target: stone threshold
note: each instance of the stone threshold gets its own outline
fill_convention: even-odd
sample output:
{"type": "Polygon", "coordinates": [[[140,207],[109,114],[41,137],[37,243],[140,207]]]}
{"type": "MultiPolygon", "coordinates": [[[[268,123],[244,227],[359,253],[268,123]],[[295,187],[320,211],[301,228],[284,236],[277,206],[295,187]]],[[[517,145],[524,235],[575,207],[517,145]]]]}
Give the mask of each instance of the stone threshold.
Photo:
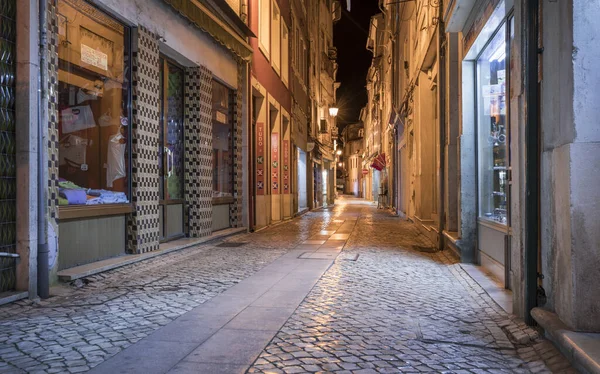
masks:
{"type": "Polygon", "coordinates": [[[445,239],[446,248],[447,248],[453,252],[454,256],[455,256],[460,260],[461,256],[460,251],[460,249],[458,245],[459,236],[458,232],[449,231],[443,230],[443,235],[445,239]]]}
{"type": "Polygon", "coordinates": [[[221,239],[247,231],[247,228],[231,228],[218,231],[208,236],[200,238],[184,238],[160,244],[159,250],[140,254],[133,254],[116,257],[95,262],[63,270],[58,272],[58,277],[60,281],[67,282],[104,272],[166,254],[215,240],[221,239]]]}
{"type": "Polygon", "coordinates": [[[583,373],[600,374],[600,333],[586,333],[571,331],[568,326],[561,321],[557,314],[541,308],[534,308],[531,313],[532,316],[536,321],[544,330],[548,339],[552,341],[558,348],[563,353],[576,369],[583,373]]]}
{"type": "Polygon", "coordinates": [[[20,292],[22,291],[10,291],[8,292],[4,292],[0,293],[0,305],[8,304],[19,300],[27,298],[30,294],[26,291],[20,292]]]}

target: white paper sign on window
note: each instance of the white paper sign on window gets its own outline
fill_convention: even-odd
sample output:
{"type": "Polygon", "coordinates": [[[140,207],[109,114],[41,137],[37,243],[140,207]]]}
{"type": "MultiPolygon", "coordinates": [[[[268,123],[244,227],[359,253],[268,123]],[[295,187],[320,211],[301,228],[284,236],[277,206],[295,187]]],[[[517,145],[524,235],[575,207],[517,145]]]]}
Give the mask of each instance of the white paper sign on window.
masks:
{"type": "Polygon", "coordinates": [[[106,54],[100,51],[94,49],[84,44],[81,44],[81,59],[82,63],[85,63],[96,67],[104,70],[108,70],[107,61],[108,59],[106,54]]]}

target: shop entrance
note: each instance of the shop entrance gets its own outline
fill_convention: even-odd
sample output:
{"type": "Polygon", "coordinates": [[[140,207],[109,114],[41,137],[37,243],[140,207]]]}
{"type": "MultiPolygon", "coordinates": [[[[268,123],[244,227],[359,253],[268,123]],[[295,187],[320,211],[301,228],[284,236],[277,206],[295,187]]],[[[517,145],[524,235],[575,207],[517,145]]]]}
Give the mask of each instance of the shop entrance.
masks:
{"type": "Polygon", "coordinates": [[[184,71],[180,68],[163,57],[160,57],[160,122],[159,145],[160,215],[160,235],[161,241],[167,241],[184,236],[184,185],[183,181],[184,163],[184,138],[183,131],[184,97],[184,71]]]}

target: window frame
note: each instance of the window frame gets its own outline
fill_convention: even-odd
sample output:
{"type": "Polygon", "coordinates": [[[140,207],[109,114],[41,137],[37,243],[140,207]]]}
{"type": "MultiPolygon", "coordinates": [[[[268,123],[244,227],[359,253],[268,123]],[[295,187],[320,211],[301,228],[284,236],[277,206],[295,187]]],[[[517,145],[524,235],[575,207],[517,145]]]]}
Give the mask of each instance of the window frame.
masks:
{"type": "Polygon", "coordinates": [[[271,0],[258,0],[258,23],[257,27],[258,35],[258,42],[259,48],[267,59],[270,60],[270,56],[271,48],[270,50],[271,40],[271,0]],[[265,5],[266,3],[268,8],[265,12],[265,5]],[[269,30],[268,31],[265,36],[265,30],[269,30]]]}
{"type": "MultiPolygon", "coordinates": [[[[125,93],[122,100],[125,101],[122,112],[127,119],[125,156],[126,168],[126,173],[125,192],[128,202],[120,203],[89,205],[85,204],[71,205],[58,205],[58,217],[59,221],[78,219],[84,218],[105,217],[127,214],[133,211],[132,197],[133,199],[132,181],[132,108],[133,98],[132,75],[131,73],[133,65],[133,28],[125,23],[121,22],[118,17],[92,4],[93,8],[105,16],[123,27],[123,47],[124,51],[123,60],[123,66],[124,72],[123,79],[126,85],[125,93]]],[[[64,69],[60,68],[57,71],[57,75],[64,69]]],[[[79,13],[83,13],[77,9],[79,13]]],[[[60,78],[56,83],[60,82],[60,78]]]]}
{"type": "Polygon", "coordinates": [[[289,29],[285,21],[281,21],[281,47],[282,45],[281,52],[281,78],[285,86],[289,86],[289,72],[290,68],[289,57],[289,38],[290,34],[289,29]],[[286,36],[284,39],[284,34],[286,36]]]}
{"type": "MultiPolygon", "coordinates": [[[[236,118],[234,117],[235,105],[235,90],[215,77],[212,77],[212,83],[213,87],[216,84],[226,89],[228,98],[227,113],[228,118],[227,125],[231,132],[231,136],[228,142],[229,161],[231,162],[230,167],[228,171],[230,175],[228,182],[230,186],[230,192],[225,192],[231,194],[226,196],[215,196],[214,193],[215,172],[216,172],[219,185],[221,181],[218,174],[219,171],[217,165],[213,165],[213,177],[211,182],[212,186],[212,197],[213,205],[227,204],[233,201],[235,192],[234,177],[235,170],[234,155],[233,153],[235,141],[235,136],[236,118]]],[[[216,123],[223,126],[226,124],[216,120],[214,110],[215,110],[214,95],[215,90],[213,88],[213,95],[211,98],[211,111],[213,112],[211,116],[211,140],[213,156],[212,155],[214,161],[214,139],[215,133],[213,129],[216,123]]],[[[220,109],[225,109],[225,107],[220,107],[220,109]]],[[[222,193],[223,191],[220,190],[217,192],[222,193]]]]}
{"type": "Polygon", "coordinates": [[[281,75],[281,60],[282,30],[281,26],[282,22],[282,15],[281,10],[276,0],[272,0],[270,22],[270,31],[271,43],[270,47],[271,57],[270,61],[272,67],[278,75],[281,75]],[[274,19],[275,15],[277,15],[277,20],[274,19]],[[277,36],[277,40],[273,37],[276,35],[277,36]],[[277,46],[273,44],[279,44],[277,46]]]}

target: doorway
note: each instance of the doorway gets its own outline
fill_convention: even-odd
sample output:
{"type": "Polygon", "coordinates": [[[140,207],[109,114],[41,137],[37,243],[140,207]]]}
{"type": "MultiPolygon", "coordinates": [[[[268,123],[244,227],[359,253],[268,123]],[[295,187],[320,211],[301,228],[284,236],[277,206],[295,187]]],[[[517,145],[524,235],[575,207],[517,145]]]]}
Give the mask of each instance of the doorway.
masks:
{"type": "Polygon", "coordinates": [[[183,181],[184,171],[184,141],[183,128],[184,106],[184,70],[164,57],[160,57],[160,114],[159,137],[159,187],[160,199],[159,203],[160,215],[160,241],[168,241],[184,236],[184,185],[183,181]]]}

